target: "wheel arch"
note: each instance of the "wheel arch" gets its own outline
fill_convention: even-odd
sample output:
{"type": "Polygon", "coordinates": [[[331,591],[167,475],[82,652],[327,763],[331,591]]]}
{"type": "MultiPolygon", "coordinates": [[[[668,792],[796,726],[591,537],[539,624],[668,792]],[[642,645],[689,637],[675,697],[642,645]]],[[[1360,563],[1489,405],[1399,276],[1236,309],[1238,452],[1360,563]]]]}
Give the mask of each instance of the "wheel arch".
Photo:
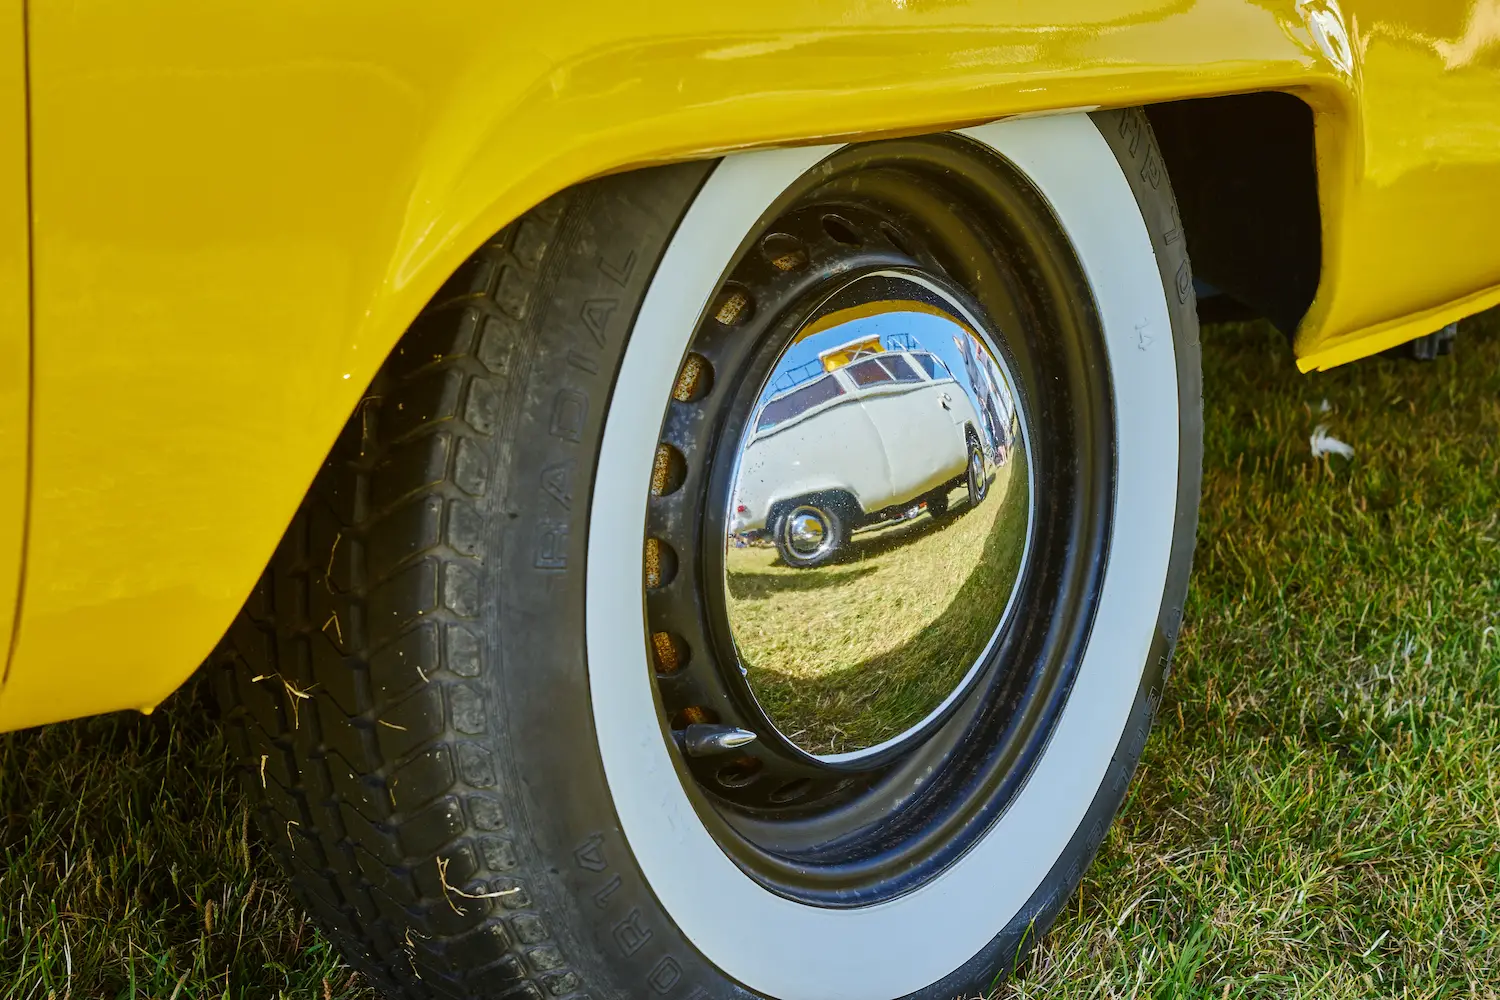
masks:
{"type": "Polygon", "coordinates": [[[1313,110],[1295,95],[1272,91],[1153,104],[1145,107],[1171,179],[1192,264],[1200,316],[1206,321],[1264,316],[1290,337],[1301,323],[1318,291],[1323,262],[1322,232],[1313,110]]]}
{"type": "Polygon", "coordinates": [[[844,515],[858,519],[864,517],[867,513],[859,499],[851,490],[845,487],[831,487],[810,491],[800,491],[792,496],[775,500],[767,507],[767,527],[770,528],[785,512],[802,504],[811,504],[831,507],[844,515]]]}

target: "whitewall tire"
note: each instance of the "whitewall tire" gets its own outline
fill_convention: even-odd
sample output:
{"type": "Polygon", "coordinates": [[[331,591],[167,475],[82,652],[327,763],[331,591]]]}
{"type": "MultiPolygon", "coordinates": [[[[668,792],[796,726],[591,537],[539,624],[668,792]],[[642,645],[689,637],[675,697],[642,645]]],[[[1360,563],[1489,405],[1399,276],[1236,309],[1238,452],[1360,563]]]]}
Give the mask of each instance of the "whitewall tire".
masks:
{"type": "MultiPolygon", "coordinates": [[[[1180,622],[1196,520],[1201,441],[1197,326],[1175,204],[1144,114],[1127,111],[1005,121],[940,136],[761,151],[606,178],[562,193],[503,231],[449,282],[386,365],[222,654],[221,691],[268,846],[291,869],[301,897],[354,963],[394,996],[941,999],[989,987],[1055,918],[1099,846],[1143,749],[1180,622]],[[901,283],[995,353],[994,378],[1014,393],[1019,430],[1005,448],[1033,491],[1014,592],[977,599],[999,625],[954,690],[906,734],[857,752],[819,756],[798,749],[758,712],[722,622],[725,461],[768,369],[805,315],[860,280],[901,283]],[[273,672],[313,698],[285,706],[254,681],[273,672]],[[335,643],[316,628],[328,609],[345,623],[335,643]],[[286,594],[313,595],[314,614],[290,606],[286,594]],[[740,757],[702,757],[730,745],[740,757]]],[[[952,531],[1007,502],[996,487],[982,505],[964,502],[929,531],[952,531]]],[[[841,540],[889,515],[850,504],[841,540]]]]}

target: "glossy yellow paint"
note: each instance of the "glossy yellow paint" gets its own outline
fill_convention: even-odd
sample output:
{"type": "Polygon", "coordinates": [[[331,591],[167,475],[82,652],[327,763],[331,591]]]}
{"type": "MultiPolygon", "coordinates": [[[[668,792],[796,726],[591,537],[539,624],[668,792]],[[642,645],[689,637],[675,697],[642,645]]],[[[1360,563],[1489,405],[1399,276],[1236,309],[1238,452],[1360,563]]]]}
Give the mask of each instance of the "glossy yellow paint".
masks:
{"type": "Polygon", "coordinates": [[[1458,318],[1500,303],[1500,254],[1493,250],[1500,205],[1500,0],[1347,0],[1342,13],[1331,0],[1306,5],[1342,27],[1350,39],[1351,74],[1338,106],[1329,110],[1335,122],[1320,122],[1320,182],[1325,244],[1324,276],[1318,299],[1297,336],[1298,364],[1305,370],[1331,367],[1431,332],[1458,318]],[[1339,150],[1324,158],[1325,139],[1339,150]]]}
{"type": "Polygon", "coordinates": [[[28,404],[30,376],[29,270],[24,9],[19,2],[0,4],[0,130],[5,138],[0,143],[0,679],[8,663],[23,562],[27,486],[28,404]]]}
{"type": "Polygon", "coordinates": [[[758,4],[577,2],[566,4],[323,2],[31,0],[35,368],[32,503],[24,609],[9,682],[0,696],[0,729],[128,706],[150,707],[171,691],[212,647],[257,576],[334,436],[387,351],[440,282],[495,229],[558,188],[607,171],[755,146],[926,131],[1015,114],[1267,89],[1293,90],[1316,108],[1327,252],[1323,287],[1298,343],[1307,358],[1345,349],[1371,330],[1500,283],[1494,264],[1451,243],[1494,224],[1500,148],[1487,0],[1238,0],[764,0],[758,4]]]}
{"type": "Polygon", "coordinates": [[[1297,358],[1297,365],[1302,372],[1323,371],[1372,355],[1441,329],[1449,324],[1494,307],[1500,304],[1500,288],[1489,288],[1436,307],[1426,309],[1337,338],[1328,338],[1332,342],[1316,343],[1297,358]]]}

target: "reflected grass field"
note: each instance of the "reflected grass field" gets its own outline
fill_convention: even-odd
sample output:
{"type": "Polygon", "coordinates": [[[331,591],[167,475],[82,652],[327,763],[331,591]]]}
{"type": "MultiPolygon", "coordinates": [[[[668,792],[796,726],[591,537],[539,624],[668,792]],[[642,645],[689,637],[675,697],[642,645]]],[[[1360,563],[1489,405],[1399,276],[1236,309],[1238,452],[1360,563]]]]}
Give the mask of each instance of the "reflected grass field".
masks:
{"type": "Polygon", "coordinates": [[[922,720],[962,679],[990,639],[1022,555],[1027,491],[1023,459],[1018,448],[1014,459],[999,469],[984,501],[968,510],[965,489],[951,491],[949,519],[935,520],[925,512],[913,520],[856,534],[845,560],[814,570],[786,568],[771,547],[731,548],[727,560],[729,614],[752,687],[765,710],[785,735],[811,753],[832,753],[865,748],[896,736],[922,720]]]}

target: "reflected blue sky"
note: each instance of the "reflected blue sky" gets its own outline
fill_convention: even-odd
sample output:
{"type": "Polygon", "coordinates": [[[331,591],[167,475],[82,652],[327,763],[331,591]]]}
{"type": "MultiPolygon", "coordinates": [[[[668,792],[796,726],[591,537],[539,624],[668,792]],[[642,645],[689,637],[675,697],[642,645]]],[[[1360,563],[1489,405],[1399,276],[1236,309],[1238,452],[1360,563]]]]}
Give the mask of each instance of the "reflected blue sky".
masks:
{"type": "Polygon", "coordinates": [[[778,391],[771,388],[778,375],[817,360],[819,353],[852,341],[878,335],[883,345],[889,346],[886,339],[894,335],[912,336],[922,348],[935,354],[942,360],[972,399],[976,398],[975,388],[971,383],[961,355],[953,339],[955,334],[963,335],[962,329],[943,317],[926,313],[914,312],[888,312],[855,319],[813,335],[790,347],[777,365],[756,404],[757,410],[778,391]]]}

